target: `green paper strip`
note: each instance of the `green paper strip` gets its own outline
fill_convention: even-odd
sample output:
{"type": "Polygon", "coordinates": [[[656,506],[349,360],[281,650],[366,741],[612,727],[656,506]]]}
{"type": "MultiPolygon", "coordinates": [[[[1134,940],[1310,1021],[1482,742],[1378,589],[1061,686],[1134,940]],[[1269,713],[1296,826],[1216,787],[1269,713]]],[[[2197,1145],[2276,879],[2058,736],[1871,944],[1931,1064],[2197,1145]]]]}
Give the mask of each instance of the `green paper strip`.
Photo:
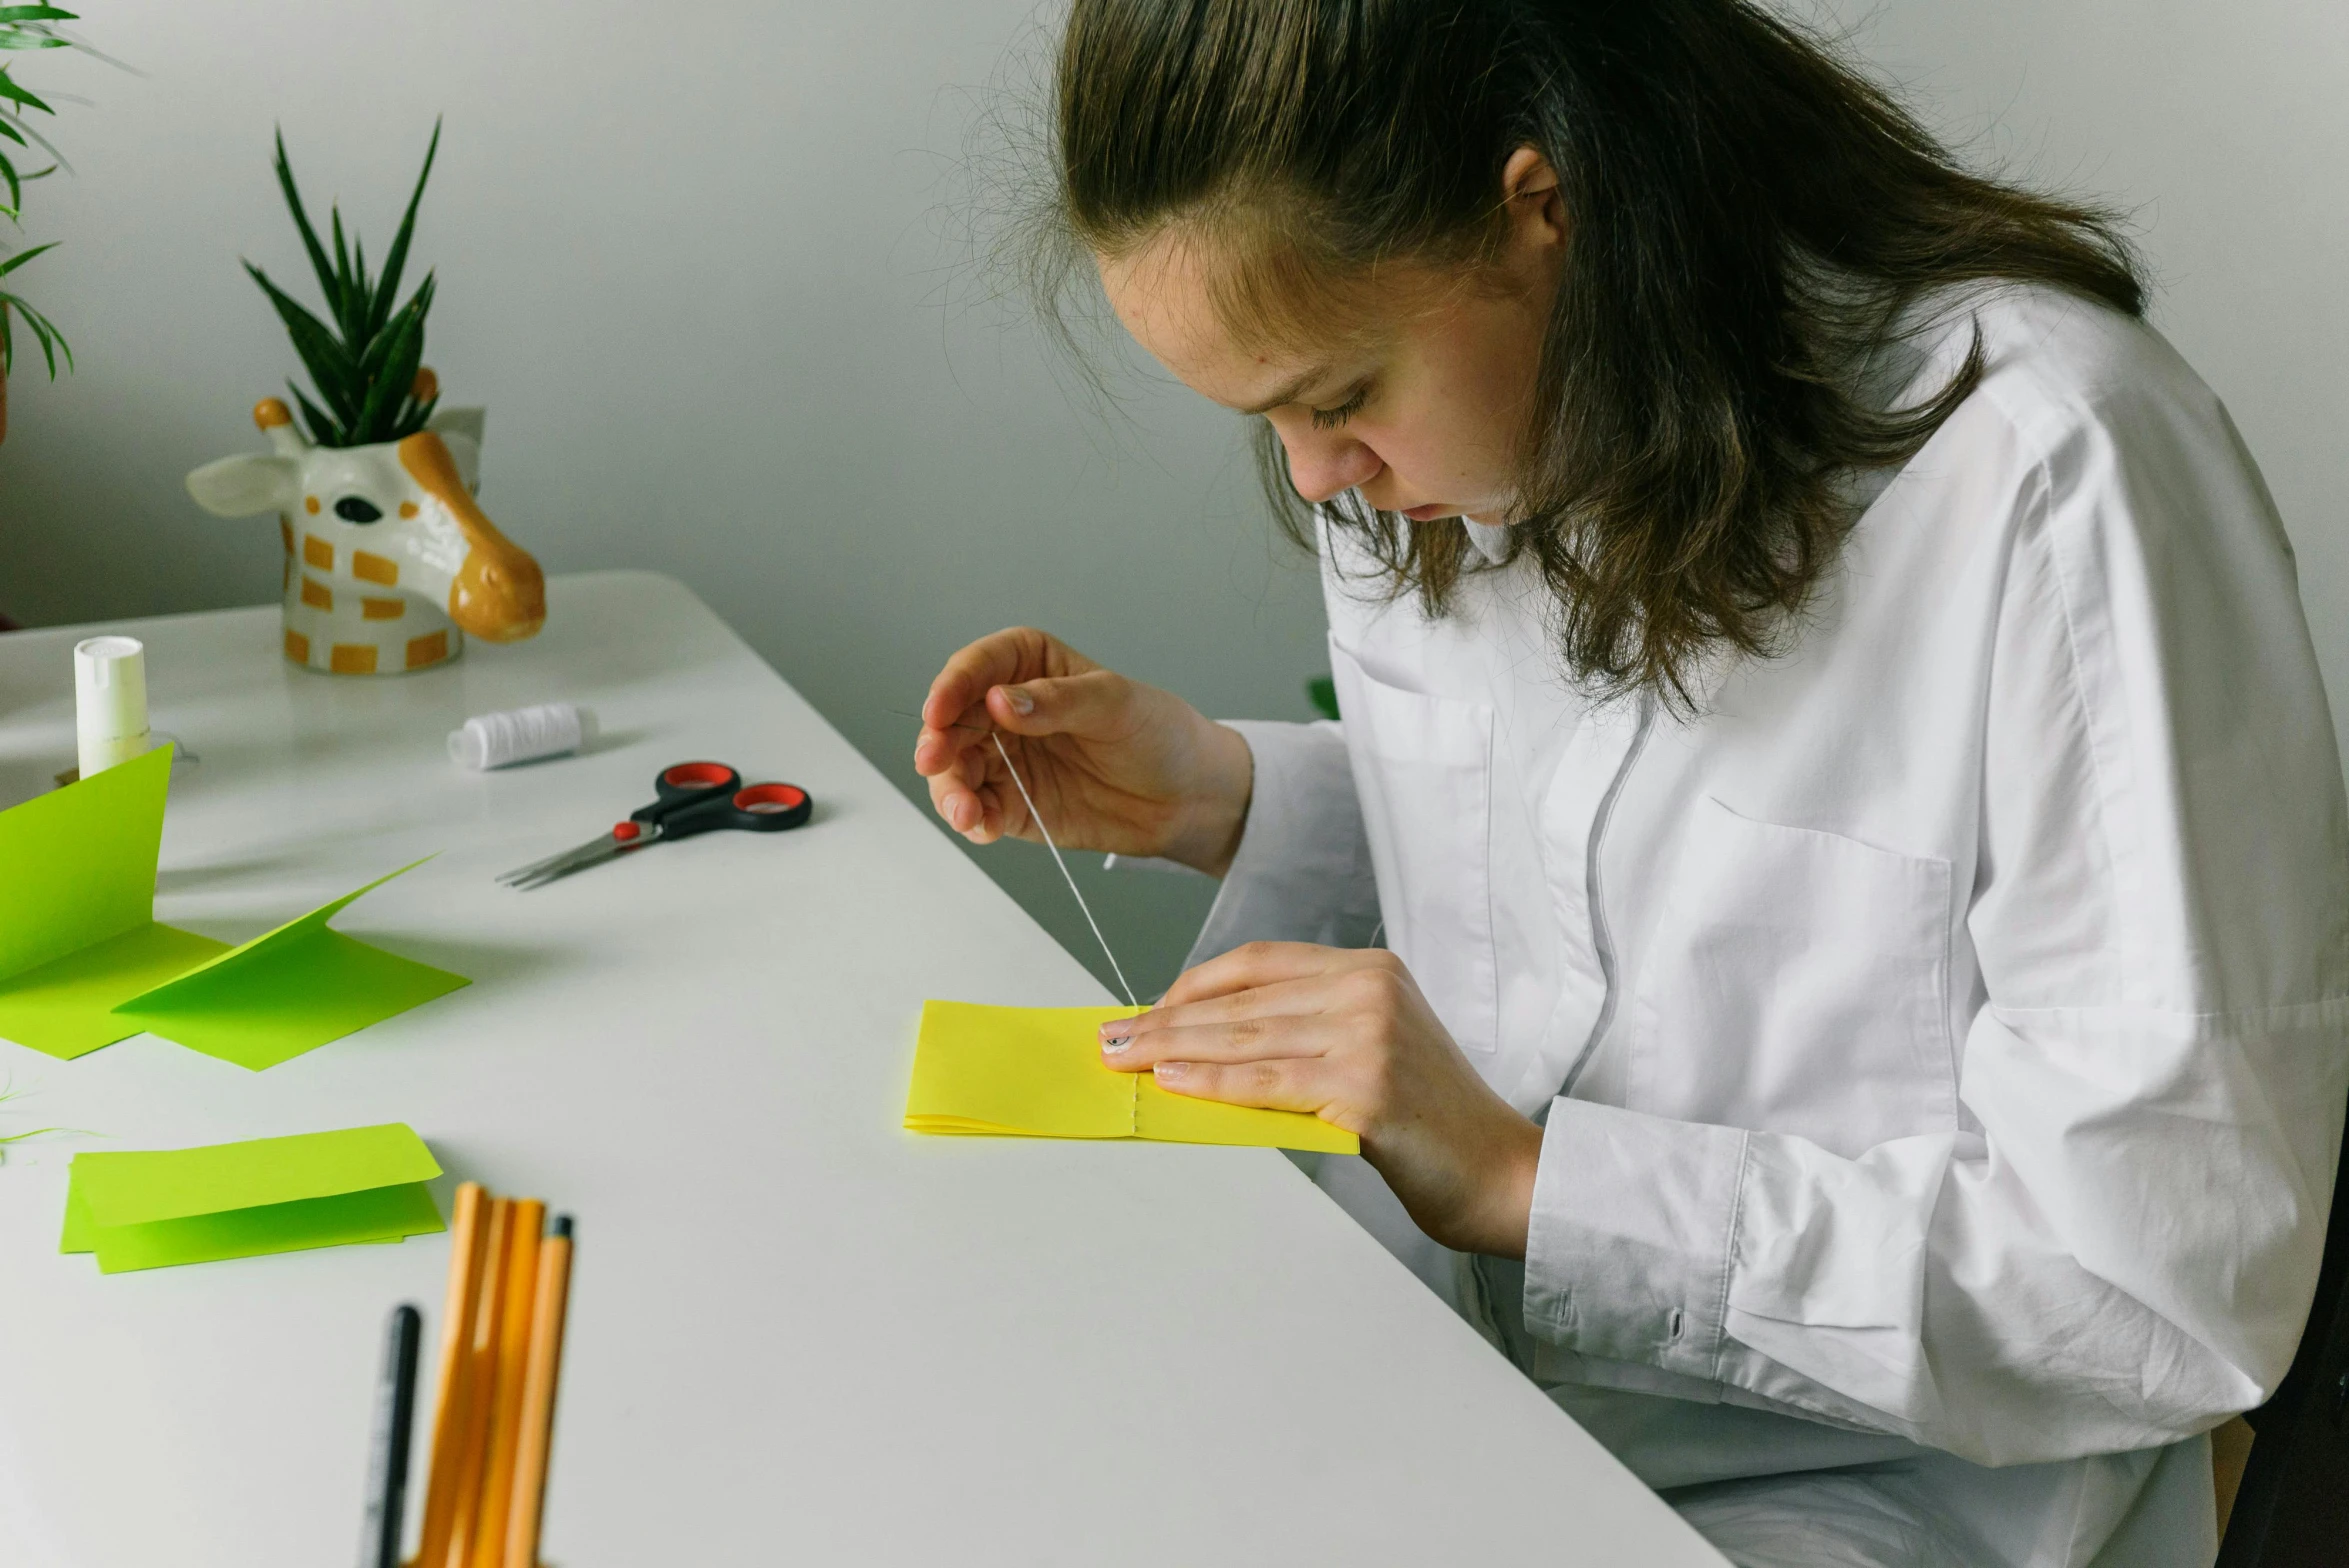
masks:
{"type": "Polygon", "coordinates": [[[430,1180],[442,1171],[422,1141],[407,1125],[397,1123],[170,1151],[84,1152],[71,1161],[70,1182],[95,1226],[104,1229],[291,1202],[430,1180]]]}
{"type": "Polygon", "coordinates": [[[93,1251],[101,1273],[109,1274],[343,1245],[394,1243],[410,1235],[436,1233],[446,1228],[425,1185],[418,1183],[144,1224],[102,1227],[83,1220],[77,1235],[70,1199],[64,1251],[93,1251]]]}
{"type": "Polygon", "coordinates": [[[60,1252],[93,1252],[103,1274],[348,1244],[383,1244],[445,1228],[425,1184],[441,1170],[420,1138],[404,1124],[382,1125],[178,1150],[82,1153],[72,1160],[60,1252]]]}

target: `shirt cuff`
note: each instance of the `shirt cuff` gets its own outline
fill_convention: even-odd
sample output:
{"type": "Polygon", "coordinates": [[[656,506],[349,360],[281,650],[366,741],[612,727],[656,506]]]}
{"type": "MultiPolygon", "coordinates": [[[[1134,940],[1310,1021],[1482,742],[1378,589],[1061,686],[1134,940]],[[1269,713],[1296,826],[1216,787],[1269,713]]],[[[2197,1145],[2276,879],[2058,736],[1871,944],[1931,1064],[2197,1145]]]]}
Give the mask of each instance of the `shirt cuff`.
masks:
{"type": "Polygon", "coordinates": [[[1585,1101],[1560,1098],[1551,1103],[1534,1190],[1527,1245],[1524,1310],[1528,1332],[1583,1354],[1646,1364],[1694,1377],[1717,1381],[1747,1139],[1743,1130],[1677,1121],[1585,1101]]]}
{"type": "Polygon", "coordinates": [[[1378,927],[1377,890],[1343,733],[1338,723],[1227,722],[1251,748],[1253,776],[1249,809],[1235,857],[1185,965],[1191,967],[1253,940],[1287,940],[1346,947],[1368,946],[1378,927]]]}

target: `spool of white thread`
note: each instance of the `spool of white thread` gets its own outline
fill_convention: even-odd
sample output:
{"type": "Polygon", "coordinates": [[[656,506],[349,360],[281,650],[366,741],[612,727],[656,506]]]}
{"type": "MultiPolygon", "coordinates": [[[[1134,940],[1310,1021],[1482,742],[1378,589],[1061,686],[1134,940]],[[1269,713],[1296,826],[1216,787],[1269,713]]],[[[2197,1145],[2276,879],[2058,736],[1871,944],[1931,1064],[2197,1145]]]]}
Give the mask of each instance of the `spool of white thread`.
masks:
{"type": "Polygon", "coordinates": [[[106,769],[145,753],[151,748],[143,644],[137,639],[121,636],[104,636],[82,640],[74,649],[79,777],[86,779],[106,769]]]}
{"type": "Polygon", "coordinates": [[[452,760],[468,769],[485,770],[575,752],[592,743],[598,731],[593,710],[567,703],[551,703],[470,717],[462,727],[449,733],[447,743],[452,760]]]}

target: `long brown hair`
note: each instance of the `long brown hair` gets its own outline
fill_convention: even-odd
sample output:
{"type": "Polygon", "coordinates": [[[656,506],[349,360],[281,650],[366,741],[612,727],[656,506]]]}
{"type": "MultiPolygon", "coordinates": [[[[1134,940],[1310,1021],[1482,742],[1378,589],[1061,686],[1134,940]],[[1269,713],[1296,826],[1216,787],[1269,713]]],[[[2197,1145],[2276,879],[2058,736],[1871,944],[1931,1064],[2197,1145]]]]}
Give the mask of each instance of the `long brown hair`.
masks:
{"type": "MultiPolygon", "coordinates": [[[[1871,407],[1855,378],[1911,303],[1950,286],[2003,279],[2052,285],[2138,316],[2144,287],[2110,213],[1968,173],[1904,108],[1816,38],[1742,0],[1074,0],[1056,66],[1054,231],[1066,244],[1039,273],[1052,304],[1086,254],[1124,254],[1176,220],[1229,236],[1275,295],[1305,279],[1348,280],[1393,261],[1477,266],[1505,232],[1500,172],[1515,148],[1535,147],[1557,172],[1572,232],[1518,457],[1510,559],[1529,555],[1554,591],[1566,669],[1589,689],[1613,694],[1645,687],[1685,705],[1707,654],[1779,650],[1854,519],[1846,474],[1905,463],[1980,378],[1980,345],[1935,396],[1905,409],[1871,407]]],[[[1362,541],[1391,587],[1441,615],[1476,557],[1458,520],[1419,525],[1347,498],[1323,510],[1362,541]]],[[[1267,424],[1257,432],[1268,494],[1290,535],[1311,548],[1313,528],[1267,424]]]]}

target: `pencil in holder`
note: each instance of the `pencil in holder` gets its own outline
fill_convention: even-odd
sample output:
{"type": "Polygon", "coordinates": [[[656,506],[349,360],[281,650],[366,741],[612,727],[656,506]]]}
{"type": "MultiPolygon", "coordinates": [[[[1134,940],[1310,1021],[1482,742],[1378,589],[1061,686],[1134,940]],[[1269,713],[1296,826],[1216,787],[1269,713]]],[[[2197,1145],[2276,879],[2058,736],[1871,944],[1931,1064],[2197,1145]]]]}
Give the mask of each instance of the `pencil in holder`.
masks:
{"type": "Polygon", "coordinates": [[[573,1221],[561,1215],[548,1230],[545,1205],[537,1199],[494,1198],[477,1182],[459,1187],[451,1233],[451,1257],[419,1548],[408,1568],[537,1568],[572,1259],[573,1221]]]}

